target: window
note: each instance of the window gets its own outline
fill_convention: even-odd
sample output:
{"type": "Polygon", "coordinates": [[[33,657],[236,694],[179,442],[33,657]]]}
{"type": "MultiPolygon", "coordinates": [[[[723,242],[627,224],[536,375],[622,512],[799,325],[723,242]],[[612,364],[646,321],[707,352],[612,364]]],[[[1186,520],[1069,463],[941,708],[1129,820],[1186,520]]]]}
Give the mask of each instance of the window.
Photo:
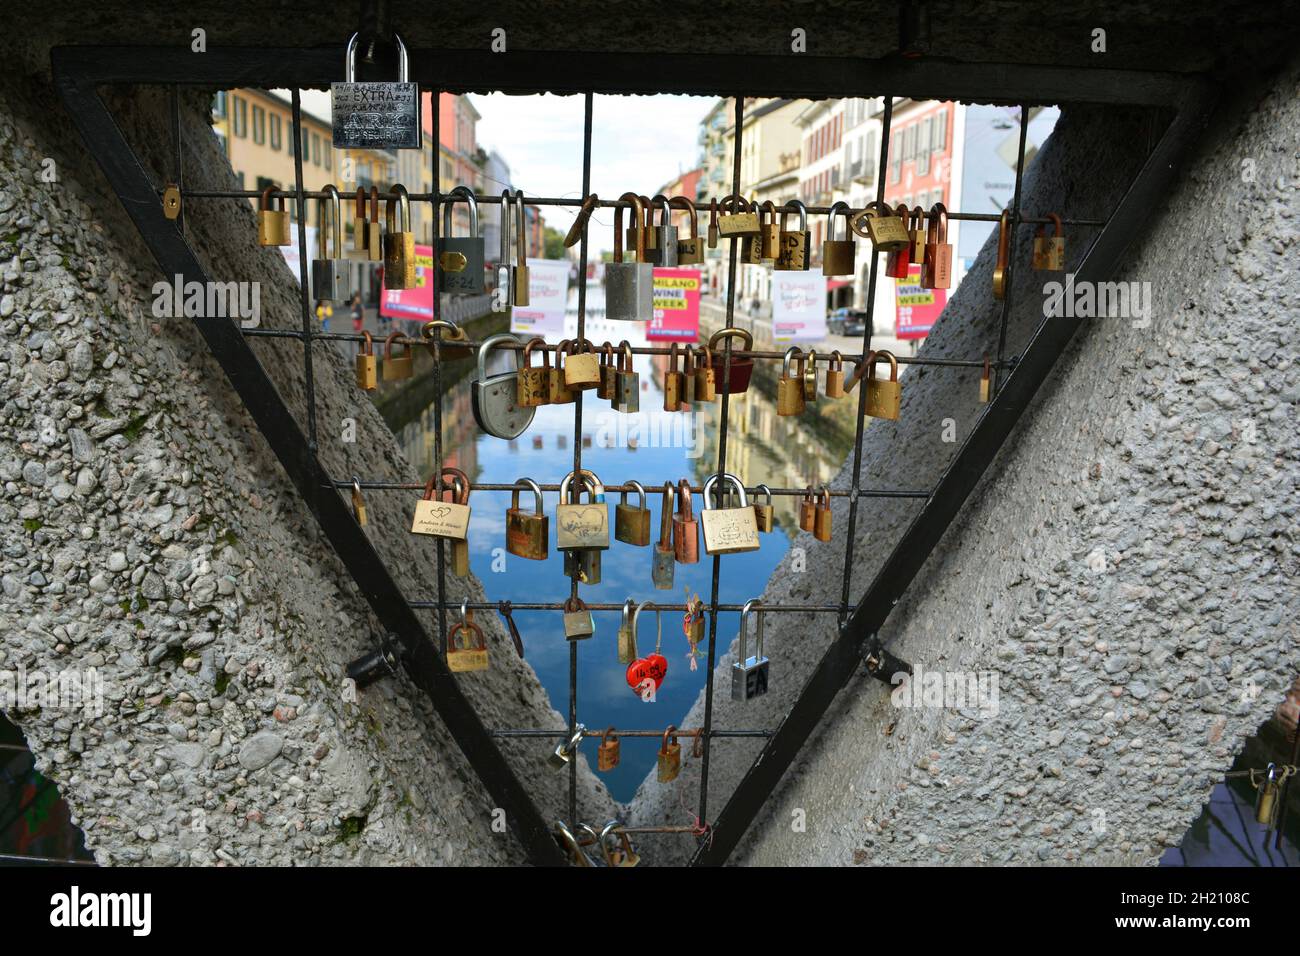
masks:
{"type": "Polygon", "coordinates": [[[280,151],[282,144],[282,117],[277,113],[271,113],[269,127],[270,131],[270,148],[275,151],[280,151]]]}
{"type": "Polygon", "coordinates": [[[933,148],[937,150],[941,150],[946,148],[947,116],[948,112],[946,108],[939,111],[936,115],[936,130],[933,139],[933,148]]]}
{"type": "Polygon", "coordinates": [[[326,141],[324,148],[324,167],[327,172],[332,169],[332,144],[330,141],[326,141]]]}
{"type": "Polygon", "coordinates": [[[321,142],[319,134],[313,132],[311,135],[311,160],[313,164],[319,167],[321,164],[321,142]]]}
{"type": "Polygon", "coordinates": [[[247,101],[240,97],[232,97],[233,110],[232,125],[235,136],[242,138],[247,137],[247,101]]]}
{"type": "Polygon", "coordinates": [[[266,135],[266,117],[265,110],[261,107],[254,105],[252,111],[252,136],[254,143],[261,145],[265,143],[266,135]]]}
{"type": "Polygon", "coordinates": [[[224,91],[219,91],[214,95],[213,112],[214,117],[223,118],[227,116],[227,93],[224,91]]]}

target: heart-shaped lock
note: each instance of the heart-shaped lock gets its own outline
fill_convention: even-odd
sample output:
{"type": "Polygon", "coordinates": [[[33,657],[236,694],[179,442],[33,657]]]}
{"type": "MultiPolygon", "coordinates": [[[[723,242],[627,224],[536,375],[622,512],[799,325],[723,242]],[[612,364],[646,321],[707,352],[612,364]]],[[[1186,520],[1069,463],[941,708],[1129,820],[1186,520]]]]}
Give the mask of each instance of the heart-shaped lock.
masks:
{"type": "MultiPolygon", "coordinates": [[[[660,609],[655,608],[657,629],[656,647],[654,652],[633,661],[628,667],[626,673],[627,682],[634,692],[640,694],[644,691],[647,681],[651,681],[656,692],[665,680],[668,668],[668,660],[661,654],[662,632],[662,621],[660,609]]],[[[634,636],[638,633],[639,616],[642,610],[653,605],[649,601],[640,603],[633,616],[632,628],[634,636]]]]}

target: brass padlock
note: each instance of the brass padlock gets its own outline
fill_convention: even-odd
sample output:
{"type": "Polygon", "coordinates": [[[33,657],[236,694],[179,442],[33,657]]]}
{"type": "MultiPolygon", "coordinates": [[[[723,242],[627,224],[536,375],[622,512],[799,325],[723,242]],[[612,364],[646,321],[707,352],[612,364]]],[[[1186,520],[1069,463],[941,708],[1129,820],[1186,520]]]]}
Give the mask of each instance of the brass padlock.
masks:
{"type": "Polygon", "coordinates": [[[828,488],[823,484],[815,509],[813,533],[816,539],[822,541],[830,541],[832,537],[832,521],[831,498],[828,488]]]}
{"type": "Polygon", "coordinates": [[[549,387],[548,404],[562,404],[575,402],[576,398],[575,392],[566,385],[563,367],[562,363],[572,347],[572,341],[567,339],[560,342],[556,348],[555,361],[555,367],[548,370],[549,387]]]}
{"type": "Polygon", "coordinates": [[[856,244],[850,226],[851,211],[847,203],[841,201],[833,204],[828,214],[826,239],[822,243],[822,275],[827,276],[854,275],[856,267],[856,244]],[[836,215],[842,216],[844,223],[844,239],[834,239],[836,215]]]}
{"type": "Polygon", "coordinates": [[[162,198],[162,205],[165,217],[170,220],[176,220],[180,215],[182,207],[182,199],[180,187],[174,183],[167,183],[164,188],[162,198]]]}
{"type": "Polygon", "coordinates": [[[573,390],[586,390],[596,388],[601,384],[601,373],[599,357],[592,343],[587,339],[573,341],[572,349],[566,358],[564,366],[565,386],[573,390]]]}
{"type": "Polygon", "coordinates": [[[630,664],[639,657],[637,647],[636,634],[633,619],[633,601],[629,599],[624,603],[617,639],[618,661],[623,664],[630,664]]]}
{"type": "Polygon", "coordinates": [[[639,864],[640,858],[633,846],[627,833],[616,819],[606,824],[599,835],[600,846],[607,865],[611,867],[634,867],[639,864]]]}
{"type": "Polygon", "coordinates": [[[354,516],[359,526],[365,527],[368,522],[365,502],[363,497],[359,478],[353,475],[352,482],[351,499],[354,516]]]}
{"type": "Polygon", "coordinates": [[[711,349],[705,345],[698,348],[699,358],[696,369],[695,398],[697,402],[711,402],[716,400],[717,392],[716,388],[717,374],[714,364],[711,349]]]}
{"type": "Polygon", "coordinates": [[[991,390],[992,386],[991,375],[991,364],[989,359],[986,355],[980,381],[979,398],[980,403],[988,403],[991,399],[991,390]]]}
{"type": "Polygon", "coordinates": [[[511,504],[506,513],[506,549],[508,553],[532,560],[546,560],[549,552],[549,517],[544,513],[542,493],[538,484],[530,478],[520,478],[512,491],[511,504]],[[520,488],[531,489],[534,495],[534,510],[531,514],[519,507],[520,488]]]}
{"type": "Polygon", "coordinates": [[[367,242],[369,233],[366,212],[366,202],[364,187],[358,186],[355,197],[353,225],[353,251],[364,254],[367,250],[367,242]]]}
{"type": "Polygon", "coordinates": [[[936,203],[931,209],[927,222],[926,238],[922,263],[921,284],[922,288],[939,288],[946,289],[951,287],[953,246],[947,241],[947,217],[946,207],[941,203],[936,203]]]}
{"type": "Polygon", "coordinates": [[[793,199],[786,202],[786,207],[781,213],[778,247],[774,268],[778,271],[806,271],[810,265],[808,260],[811,241],[811,234],[808,228],[806,205],[799,200],[793,199]],[[797,230],[791,231],[786,230],[786,220],[791,206],[798,215],[799,221],[797,230]]]}
{"type": "Polygon", "coordinates": [[[806,403],[815,403],[817,396],[817,378],[816,365],[817,355],[815,349],[810,349],[806,358],[806,367],[802,375],[803,387],[803,396],[806,403]]]}
{"type": "Polygon", "coordinates": [[[740,553],[758,550],[760,546],[755,512],[749,504],[743,484],[735,474],[723,473],[721,479],[735,489],[740,502],[736,507],[716,508],[710,494],[719,478],[718,474],[711,476],[705,483],[702,494],[704,506],[701,518],[706,552],[711,555],[740,553]]]}
{"type": "Polygon", "coordinates": [[[601,380],[597,390],[597,397],[615,403],[617,396],[617,357],[610,342],[606,341],[602,345],[600,349],[601,354],[600,369],[601,380]]]}
{"type": "Polygon", "coordinates": [[[812,487],[808,485],[801,500],[799,511],[799,526],[801,530],[809,532],[814,531],[816,502],[812,487]]]}
{"type": "Polygon", "coordinates": [[[564,551],[593,550],[604,550],[610,547],[607,506],[604,500],[604,487],[590,471],[584,469],[578,478],[583,487],[571,493],[570,488],[575,475],[572,471],[565,476],[560,486],[560,502],[557,507],[557,549],[564,551]],[[589,500],[584,503],[579,500],[584,489],[589,495],[589,500]]]}
{"type": "Polygon", "coordinates": [[[758,212],[739,195],[732,194],[723,198],[718,204],[723,213],[718,218],[718,233],[721,237],[731,239],[760,235],[760,226],[758,212]]]}
{"type": "Polygon", "coordinates": [[[910,254],[911,263],[919,266],[923,263],[927,238],[926,230],[927,224],[927,216],[925,210],[919,205],[912,208],[909,225],[909,235],[911,239],[910,254]]]}
{"type": "Polygon", "coordinates": [[[379,221],[379,199],[377,187],[373,186],[370,189],[370,213],[366,221],[366,243],[365,248],[368,261],[382,261],[384,252],[381,229],[381,225],[379,221]]]}
{"type": "Polygon", "coordinates": [[[845,373],[843,367],[843,359],[841,353],[837,350],[833,350],[828,361],[825,382],[825,389],[824,394],[829,398],[841,398],[846,394],[845,385],[845,373]]]}
{"type": "Polygon", "coordinates": [[[675,551],[672,538],[673,524],[673,485],[665,481],[661,503],[660,537],[654,548],[652,558],[652,580],[656,589],[669,591],[674,585],[675,551]]]}
{"type": "Polygon", "coordinates": [[[672,342],[670,348],[667,366],[664,376],[663,401],[663,409],[667,412],[676,412],[681,410],[683,397],[684,383],[684,373],[677,368],[678,361],[679,347],[677,342],[672,342]]]}
{"type": "Polygon", "coordinates": [[[695,403],[696,399],[697,370],[695,362],[695,352],[689,344],[684,347],[684,353],[682,387],[682,406],[687,407],[695,403]]]}
{"type": "Polygon", "coordinates": [[[1281,789],[1281,782],[1283,778],[1275,764],[1270,762],[1264,772],[1263,779],[1257,783],[1254,769],[1250,773],[1251,783],[1257,788],[1258,794],[1256,806],[1256,821],[1270,830],[1276,829],[1282,802],[1279,798],[1281,789]]]}
{"type": "Polygon", "coordinates": [[[628,491],[622,491],[620,503],[615,506],[615,539],[635,546],[648,546],[650,542],[650,529],[651,513],[646,506],[646,496],[644,487],[634,479],[626,484],[638,493],[639,503],[634,506],[627,502],[628,491]]]}
{"type": "Polygon", "coordinates": [[[718,203],[716,199],[710,199],[710,220],[707,230],[707,242],[708,248],[712,249],[716,248],[719,238],[718,211],[718,203]]]}
{"type": "Polygon", "coordinates": [[[386,338],[385,343],[383,362],[383,377],[385,381],[398,380],[409,378],[413,376],[413,357],[410,352],[410,347],[403,334],[399,332],[393,332],[386,338]],[[403,353],[395,357],[392,353],[393,345],[400,339],[403,353]]]}
{"type": "Polygon", "coordinates": [[[1009,244],[1010,240],[1009,211],[1004,209],[1000,215],[997,251],[997,260],[992,276],[993,295],[996,299],[1001,300],[1005,298],[1009,266],[1009,244]]]}
{"type": "Polygon", "coordinates": [[[456,673],[483,670],[489,667],[488,649],[484,633],[473,621],[472,612],[462,605],[462,620],[451,627],[447,636],[447,665],[449,670],[456,673]]]}
{"type": "Polygon", "coordinates": [[[668,201],[671,208],[685,210],[688,215],[688,226],[684,236],[679,232],[677,243],[677,262],[679,266],[702,264],[704,260],[704,240],[698,233],[698,221],[696,204],[686,196],[674,196],[668,201]]]}
{"type": "Polygon", "coordinates": [[[267,186],[260,195],[257,215],[258,227],[258,241],[260,246],[283,246],[290,245],[290,220],[283,195],[276,197],[277,208],[271,208],[272,193],[276,191],[276,186],[267,186]]]}
{"type": "Polygon", "coordinates": [[[565,637],[568,641],[587,639],[592,637],[594,633],[594,623],[591,612],[580,598],[573,597],[565,602],[563,608],[563,622],[565,637]]]}
{"type": "Polygon", "coordinates": [[[470,574],[470,557],[468,541],[464,539],[450,539],[449,569],[454,576],[465,577],[470,574]]]}
{"type": "Polygon", "coordinates": [[[899,218],[888,205],[880,201],[874,201],[850,219],[851,229],[858,235],[871,240],[876,252],[901,252],[909,247],[910,238],[904,224],[904,220],[899,218]]]}
{"type": "Polygon", "coordinates": [[[684,478],[679,481],[677,489],[677,510],[672,519],[673,545],[676,562],[687,564],[699,563],[698,546],[698,523],[692,514],[691,489],[688,480],[684,478]]]}
{"type": "Polygon", "coordinates": [[[901,398],[901,386],[898,380],[898,362],[890,351],[886,350],[874,351],[870,364],[865,367],[865,374],[867,378],[866,414],[872,417],[893,420],[899,419],[901,398]],[[890,376],[888,380],[876,379],[875,374],[875,365],[882,360],[887,360],[890,365],[890,376]]]}
{"type": "Polygon", "coordinates": [[[901,202],[894,211],[894,215],[900,218],[903,231],[908,238],[907,244],[901,249],[889,251],[886,258],[885,274],[893,278],[906,280],[909,275],[909,267],[911,263],[912,243],[912,235],[909,227],[910,215],[908,207],[901,202]]]}
{"type": "Polygon", "coordinates": [[[638,261],[656,263],[657,232],[653,225],[653,212],[651,199],[645,196],[639,196],[640,208],[643,219],[634,213],[631,223],[626,232],[627,243],[629,251],[639,246],[638,232],[645,228],[644,247],[644,255],[638,253],[638,261]]]}
{"type": "Polygon", "coordinates": [[[450,361],[474,355],[476,350],[471,346],[458,344],[470,341],[464,328],[442,319],[436,319],[424,324],[421,331],[421,337],[430,355],[437,360],[450,361]]]}
{"type": "Polygon", "coordinates": [[[631,343],[624,339],[619,346],[618,366],[615,379],[616,396],[614,402],[615,409],[627,413],[634,414],[639,412],[639,398],[640,392],[639,373],[634,370],[634,358],[631,343]]]}
{"type": "Polygon", "coordinates": [[[677,726],[671,725],[665,730],[657,760],[657,781],[662,782],[670,782],[676,779],[680,773],[681,759],[681,748],[676,735],[677,726]]]}
{"type": "Polygon", "coordinates": [[[778,228],[775,219],[775,205],[769,200],[760,205],[756,200],[750,200],[750,208],[756,209],[759,225],[758,233],[743,238],[739,259],[740,263],[758,266],[770,265],[774,257],[773,247],[777,244],[772,241],[771,228],[778,228]]]}
{"type": "Polygon", "coordinates": [[[516,190],[514,195],[516,222],[515,234],[516,252],[516,263],[512,273],[512,301],[514,306],[526,306],[530,305],[529,269],[527,263],[527,239],[525,206],[523,190],[516,190]]]}
{"type": "Polygon", "coordinates": [[[470,481],[463,471],[450,467],[443,467],[441,476],[452,476],[452,485],[443,487],[435,499],[436,473],[430,476],[425,487],[423,497],[417,502],[411,532],[455,540],[465,540],[471,515],[471,509],[468,505],[470,494],[470,481]],[[441,499],[450,491],[452,496],[450,501],[441,499]]]}
{"type": "Polygon", "coordinates": [[[355,374],[358,387],[369,391],[377,388],[377,360],[373,350],[373,337],[369,331],[363,331],[364,342],[356,357],[355,368],[355,374]]]}
{"type": "Polygon", "coordinates": [[[603,734],[597,752],[597,770],[602,772],[612,770],[618,765],[620,754],[620,743],[613,726],[609,726],[603,734]]]}
{"type": "Polygon", "coordinates": [[[383,239],[384,261],[384,287],[391,289],[413,289],[416,285],[415,237],[412,228],[411,212],[406,188],[400,184],[394,184],[390,190],[397,195],[386,199],[386,222],[387,232],[383,239]]]}
{"type": "Polygon", "coordinates": [[[802,350],[796,346],[791,346],[784,354],[781,376],[778,382],[777,401],[777,416],[787,417],[802,414],[805,408],[805,403],[802,378],[804,363],[802,350]],[[797,356],[799,361],[799,371],[796,377],[791,375],[791,360],[797,356]]]}
{"type": "Polygon", "coordinates": [[[519,372],[517,383],[517,401],[520,406],[529,407],[537,407],[550,403],[552,370],[550,366],[550,359],[544,341],[541,337],[534,337],[525,346],[523,352],[523,366],[519,372]],[[531,359],[535,350],[540,350],[543,364],[537,367],[531,366],[531,359]]]}
{"type": "Polygon", "coordinates": [[[1053,235],[1049,237],[1045,235],[1045,228],[1043,224],[1038,225],[1035,235],[1033,249],[1033,268],[1037,270],[1062,271],[1065,267],[1065,251],[1062,219],[1057,213],[1049,213],[1048,217],[1053,223],[1053,235]]]}
{"type": "MultiPolygon", "coordinates": [[[[762,203],[761,210],[766,213],[766,217],[760,217],[761,258],[764,263],[770,265],[774,263],[780,248],[780,225],[775,204],[770,200],[766,200],[762,203]]],[[[752,201],[751,205],[758,205],[752,201]]]]}
{"type": "Polygon", "coordinates": [[[753,506],[756,524],[759,532],[766,533],[773,531],[774,521],[774,508],[771,490],[766,484],[760,484],[756,486],[756,492],[762,492],[765,496],[765,502],[760,502],[756,500],[753,506]]]}

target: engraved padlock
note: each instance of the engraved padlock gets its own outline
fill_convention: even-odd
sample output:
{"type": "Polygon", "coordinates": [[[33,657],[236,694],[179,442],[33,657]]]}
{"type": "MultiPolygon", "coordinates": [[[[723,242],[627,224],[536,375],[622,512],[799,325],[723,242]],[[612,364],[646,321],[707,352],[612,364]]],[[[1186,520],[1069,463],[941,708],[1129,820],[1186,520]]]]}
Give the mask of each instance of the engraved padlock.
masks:
{"type": "Polygon", "coordinates": [[[525,346],[523,353],[523,366],[520,370],[517,381],[517,401],[520,406],[534,408],[550,403],[551,369],[549,353],[546,349],[545,342],[541,337],[533,337],[525,346]],[[532,358],[535,351],[540,351],[542,364],[538,366],[532,366],[532,358]]]}
{"type": "Polygon", "coordinates": [[[774,266],[776,271],[806,271],[809,266],[809,252],[811,244],[811,234],[808,228],[806,205],[799,200],[793,199],[786,203],[787,208],[781,211],[778,248],[774,266]],[[793,231],[786,230],[786,224],[789,208],[793,208],[799,219],[797,229],[793,231]]]}
{"type": "Polygon", "coordinates": [[[549,517],[544,513],[542,493],[538,484],[530,478],[520,478],[515,484],[511,498],[511,504],[506,513],[506,549],[508,553],[532,560],[546,560],[549,553],[549,517]],[[530,512],[519,507],[520,488],[532,490],[534,497],[534,509],[530,512]]]}
{"type": "Polygon", "coordinates": [[[744,198],[732,193],[719,201],[718,208],[722,214],[717,218],[718,235],[723,238],[733,239],[760,235],[760,226],[758,212],[744,198]]]}
{"type": "Polygon", "coordinates": [[[579,550],[604,550],[609,548],[608,508],[605,502],[603,485],[585,468],[580,478],[583,488],[575,493],[570,490],[575,475],[570,471],[560,484],[560,502],[557,508],[557,549],[562,551],[579,550]],[[579,500],[584,489],[590,496],[586,503],[579,500]]]}
{"type": "Polygon", "coordinates": [[[331,83],[331,118],[333,147],[342,149],[420,149],[422,145],[422,125],[420,121],[420,99],[418,83],[408,82],[409,68],[407,50],[400,37],[393,34],[398,56],[398,82],[356,82],[356,57],[359,34],[353,33],[347,45],[345,59],[345,81],[331,83]]]}
{"type": "Polygon", "coordinates": [[[466,540],[472,510],[468,504],[471,492],[471,484],[465,473],[459,469],[444,465],[440,474],[442,478],[452,477],[452,484],[443,486],[440,493],[437,488],[439,473],[432,473],[426,483],[422,498],[417,501],[411,529],[411,533],[462,541],[466,540]],[[450,500],[443,499],[448,493],[452,494],[450,500]]]}
{"type": "Polygon", "coordinates": [[[479,221],[477,201],[471,188],[461,185],[450,190],[444,198],[441,246],[443,254],[463,255],[465,265],[458,271],[442,270],[439,288],[445,293],[457,295],[482,294],[486,292],[485,268],[485,241],[479,232],[479,221]],[[452,222],[453,204],[460,199],[467,203],[469,214],[469,235],[461,237],[452,236],[452,222]]]}
{"type": "Polygon", "coordinates": [[[770,662],[764,654],[764,633],[763,614],[760,601],[754,599],[747,602],[742,609],[737,657],[732,667],[731,696],[733,700],[743,702],[763,695],[767,692],[770,662]],[[757,640],[753,655],[749,654],[748,637],[748,620],[751,614],[757,615],[757,640]]]}
{"type": "Polygon", "coordinates": [[[760,546],[755,512],[749,504],[743,484],[736,475],[728,473],[710,476],[703,488],[704,509],[701,516],[705,549],[710,555],[739,553],[758,550],[760,546]],[[720,478],[737,493],[739,504],[733,507],[715,507],[710,494],[720,478]]]}
{"type": "Polygon", "coordinates": [[[876,252],[896,252],[909,248],[910,240],[904,219],[900,219],[888,205],[880,201],[874,201],[850,219],[850,226],[857,235],[871,239],[876,252]]]}

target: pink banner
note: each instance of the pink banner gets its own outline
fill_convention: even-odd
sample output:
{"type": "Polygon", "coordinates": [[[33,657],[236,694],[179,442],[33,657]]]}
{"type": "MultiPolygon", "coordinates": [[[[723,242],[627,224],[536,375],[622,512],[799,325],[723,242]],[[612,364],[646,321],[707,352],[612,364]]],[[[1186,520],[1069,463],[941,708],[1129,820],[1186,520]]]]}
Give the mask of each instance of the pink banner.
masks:
{"type": "Polygon", "coordinates": [[[896,338],[901,339],[920,339],[926,337],[946,306],[947,290],[922,288],[920,284],[920,265],[912,264],[907,280],[899,279],[895,281],[896,305],[896,338]]]}
{"type": "Polygon", "coordinates": [[[379,314],[387,317],[429,321],[433,318],[432,295],[432,247],[427,245],[416,245],[416,287],[409,289],[390,289],[385,285],[381,291],[379,314]]]}
{"type": "Polygon", "coordinates": [[[647,338],[651,340],[665,340],[695,342],[699,335],[700,270],[695,269],[655,268],[653,285],[654,309],[653,317],[647,327],[647,338]]]}

